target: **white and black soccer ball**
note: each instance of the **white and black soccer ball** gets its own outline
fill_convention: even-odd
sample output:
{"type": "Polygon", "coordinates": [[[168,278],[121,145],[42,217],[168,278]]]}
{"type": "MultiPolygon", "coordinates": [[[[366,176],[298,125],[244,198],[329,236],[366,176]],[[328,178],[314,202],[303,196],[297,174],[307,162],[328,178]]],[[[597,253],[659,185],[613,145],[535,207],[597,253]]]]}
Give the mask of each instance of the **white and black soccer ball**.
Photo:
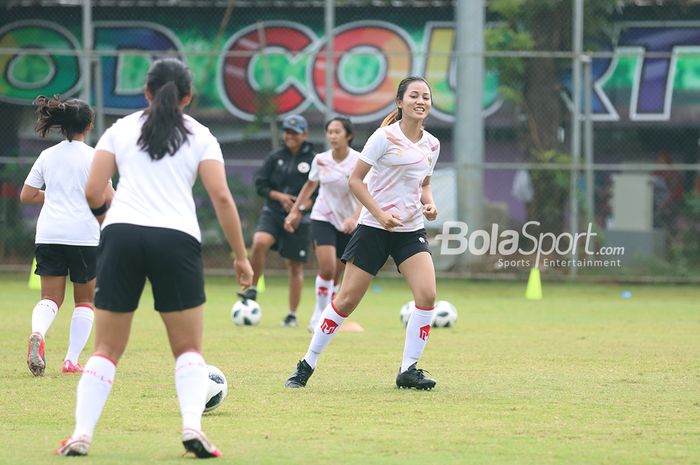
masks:
{"type": "Polygon", "coordinates": [[[400,319],[404,326],[404,327],[407,326],[408,322],[413,310],[415,303],[414,301],[410,301],[402,306],[400,310],[400,319]]]}
{"type": "Polygon", "coordinates": [[[228,390],[228,386],[226,378],[222,371],[213,365],[207,365],[208,373],[208,385],[207,400],[205,406],[204,412],[208,412],[217,408],[223,402],[227,395],[228,390]]]}
{"type": "Polygon", "coordinates": [[[259,324],[262,316],[261,308],[257,302],[253,300],[248,299],[243,301],[237,301],[233,306],[231,312],[231,317],[234,323],[238,326],[253,326],[259,324]]]}
{"type": "Polygon", "coordinates": [[[450,302],[442,300],[437,302],[434,311],[434,315],[432,323],[432,327],[450,327],[455,325],[458,315],[457,309],[450,302]]]}

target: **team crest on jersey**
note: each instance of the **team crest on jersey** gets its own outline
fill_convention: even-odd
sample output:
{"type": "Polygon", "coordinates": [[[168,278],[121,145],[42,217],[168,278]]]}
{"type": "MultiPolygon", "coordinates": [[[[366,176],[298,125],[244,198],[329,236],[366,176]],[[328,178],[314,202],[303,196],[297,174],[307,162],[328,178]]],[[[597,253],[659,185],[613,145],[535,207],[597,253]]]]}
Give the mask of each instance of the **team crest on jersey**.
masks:
{"type": "Polygon", "coordinates": [[[305,162],[300,162],[297,166],[298,171],[301,173],[307,173],[310,171],[310,167],[309,163],[305,162]]]}
{"type": "Polygon", "coordinates": [[[284,162],[282,159],[278,159],[277,164],[279,165],[277,166],[282,166],[284,162]]]}

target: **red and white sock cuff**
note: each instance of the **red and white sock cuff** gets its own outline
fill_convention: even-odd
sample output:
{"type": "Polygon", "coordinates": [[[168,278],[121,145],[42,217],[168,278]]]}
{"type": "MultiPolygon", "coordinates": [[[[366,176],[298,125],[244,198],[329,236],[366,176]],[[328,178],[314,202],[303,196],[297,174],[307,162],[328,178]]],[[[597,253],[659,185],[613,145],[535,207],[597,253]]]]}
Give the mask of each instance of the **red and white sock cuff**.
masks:
{"type": "Polygon", "coordinates": [[[46,307],[50,309],[55,315],[59,309],[59,304],[58,306],[57,302],[52,299],[46,298],[42,298],[38,304],[36,305],[41,305],[46,307]]]}
{"type": "Polygon", "coordinates": [[[423,307],[416,305],[415,304],[415,308],[419,310],[427,311],[431,311],[434,310],[435,306],[434,305],[431,307],[423,307]]]}
{"type": "Polygon", "coordinates": [[[344,319],[348,318],[349,315],[344,314],[338,310],[333,301],[330,304],[333,311],[340,317],[344,319]]]}
{"type": "Polygon", "coordinates": [[[116,365],[115,361],[101,354],[93,354],[93,356],[88,360],[83,369],[83,377],[87,376],[106,384],[112,385],[115,377],[116,369],[116,365]]]}
{"type": "Polygon", "coordinates": [[[94,320],[94,311],[91,306],[83,305],[79,305],[74,308],[73,317],[77,317],[86,319],[92,321],[94,320]]]}
{"type": "Polygon", "coordinates": [[[202,355],[193,351],[185,352],[178,356],[175,362],[175,370],[176,372],[182,369],[193,366],[197,366],[206,367],[206,363],[202,355]]]}
{"type": "Polygon", "coordinates": [[[111,364],[116,367],[117,363],[116,361],[104,355],[96,353],[95,353],[91,356],[91,360],[93,358],[98,358],[103,359],[111,364]]]}

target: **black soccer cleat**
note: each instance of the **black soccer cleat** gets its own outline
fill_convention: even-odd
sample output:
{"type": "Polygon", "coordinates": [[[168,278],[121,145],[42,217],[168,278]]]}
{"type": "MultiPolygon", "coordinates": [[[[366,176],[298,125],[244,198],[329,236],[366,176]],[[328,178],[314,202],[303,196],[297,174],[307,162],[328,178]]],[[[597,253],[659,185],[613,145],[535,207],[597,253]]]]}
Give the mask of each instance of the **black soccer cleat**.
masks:
{"type": "Polygon", "coordinates": [[[291,313],[289,313],[283,320],[280,324],[281,327],[297,327],[298,325],[297,319],[295,314],[291,313]]]}
{"type": "Polygon", "coordinates": [[[298,362],[296,370],[286,382],[285,385],[286,388],[301,388],[305,387],[311,375],[314,373],[314,369],[303,359],[298,362]]]}
{"type": "Polygon", "coordinates": [[[243,301],[250,300],[256,301],[257,295],[257,291],[255,288],[249,287],[249,288],[243,291],[238,291],[237,294],[239,297],[243,299],[243,301]]]}
{"type": "Polygon", "coordinates": [[[436,382],[434,379],[425,377],[423,369],[416,369],[416,363],[414,363],[405,371],[397,375],[396,382],[397,387],[402,388],[414,388],[418,390],[429,390],[435,388],[436,382]]]}

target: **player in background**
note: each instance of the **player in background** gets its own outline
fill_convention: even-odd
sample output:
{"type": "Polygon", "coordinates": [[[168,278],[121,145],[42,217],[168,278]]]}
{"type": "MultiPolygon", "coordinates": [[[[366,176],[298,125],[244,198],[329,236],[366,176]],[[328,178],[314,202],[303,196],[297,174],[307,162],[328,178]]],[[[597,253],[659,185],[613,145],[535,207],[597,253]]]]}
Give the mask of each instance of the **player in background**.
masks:
{"type": "Polygon", "coordinates": [[[144,92],[149,105],[146,110],[133,113],[115,122],[98,141],[86,188],[86,196],[92,212],[103,224],[97,264],[97,287],[95,295],[95,352],[86,364],[77,388],[76,421],[73,433],[55,453],[59,455],[87,455],[95,428],[115,379],[116,366],[127,346],[132,320],[147,278],[151,284],[155,307],[164,322],[175,363],[175,385],[182,418],[182,442],[186,450],[200,458],[219,457],[222,453],[203,435],[201,422],[208,389],[207,365],[202,355],[203,317],[205,297],[200,231],[191,190],[198,174],[215,208],[217,218],[235,255],[233,266],[238,281],[244,288],[251,283],[252,269],[247,259],[237,208],[227,184],[220,144],[207,128],[182,112],[192,99],[192,77],[187,67],[176,58],[156,60],[149,70],[144,92]],[[118,169],[120,177],[118,189],[108,213],[103,192],[110,179],[118,169]]]}
{"type": "Polygon", "coordinates": [[[285,220],[284,229],[289,232],[294,232],[302,217],[299,207],[307,204],[318,187],[318,195],[311,211],[311,235],[319,268],[315,281],[315,290],[316,300],[314,312],[310,320],[309,328],[312,332],[322,312],[338,289],[344,266],[340,259],[352,233],[356,228],[361,206],[349,189],[348,181],[360,154],[349,146],[354,134],[352,124],[348,118],[334,117],[325,124],[326,136],[331,149],[316,155],[312,162],[308,178],[285,220]]]}
{"type": "MultiPolygon", "coordinates": [[[[29,338],[27,361],[30,372],[36,376],[43,376],[46,367],[45,352],[45,336],[64,300],[67,275],[73,284],[74,308],[70,326],[69,346],[61,369],[64,374],[83,371],[78,359],[90,336],[94,317],[93,305],[97,248],[100,236],[99,225],[85,201],[85,188],[94,149],[84,142],[93,126],[94,112],[87,103],[74,99],[63,101],[56,97],[39,96],[34,102],[37,107],[36,132],[44,138],[51,129],[59,129],[65,139],[41,152],[24,183],[20,196],[21,203],[42,205],[37,223],[35,241],[36,273],[41,278],[41,299],[34,308],[32,314],[32,332],[29,338]]],[[[110,183],[103,192],[108,202],[112,201],[113,191],[110,183]]]]}
{"type": "Polygon", "coordinates": [[[320,355],[346,319],[355,309],[365,294],[373,278],[391,255],[400,273],[404,276],[413,294],[415,305],[407,327],[402,362],[396,380],[397,386],[403,388],[432,389],[437,383],[424,375],[424,371],[416,367],[428,340],[436,296],[435,272],[424,227],[424,217],[432,221],[438,216],[429,182],[440,151],[439,141],[424,129],[423,124],[431,109],[431,90],[427,81],[418,77],[408,77],[399,84],[395,102],[397,107],[367,141],[349,181],[350,189],[363,206],[358,225],[341,259],[346,263],[345,275],[339,293],[323,311],[305,357],[298,362],[296,370],[286,382],[287,388],[303,388],[315,369],[320,355]],[[363,180],[371,168],[374,174],[366,185],[363,180]]]}
{"type": "Polygon", "coordinates": [[[289,312],[280,324],[284,327],[297,327],[297,312],[303,288],[304,274],[303,268],[307,260],[310,243],[310,221],[309,214],[312,204],[311,199],[297,207],[303,214],[299,226],[291,233],[284,229],[284,220],[294,204],[300,191],[308,179],[308,175],[315,152],[312,144],[306,140],[308,136],[308,123],[302,115],[289,115],[283,119],[282,124],[284,146],[268,155],[255,177],[256,191],[265,201],[253,239],[251,258],[254,271],[253,286],[237,294],[243,299],[257,300],[257,282],[264,272],[266,257],[270,249],[277,250],[287,265],[289,286],[288,303],[289,312]]]}

